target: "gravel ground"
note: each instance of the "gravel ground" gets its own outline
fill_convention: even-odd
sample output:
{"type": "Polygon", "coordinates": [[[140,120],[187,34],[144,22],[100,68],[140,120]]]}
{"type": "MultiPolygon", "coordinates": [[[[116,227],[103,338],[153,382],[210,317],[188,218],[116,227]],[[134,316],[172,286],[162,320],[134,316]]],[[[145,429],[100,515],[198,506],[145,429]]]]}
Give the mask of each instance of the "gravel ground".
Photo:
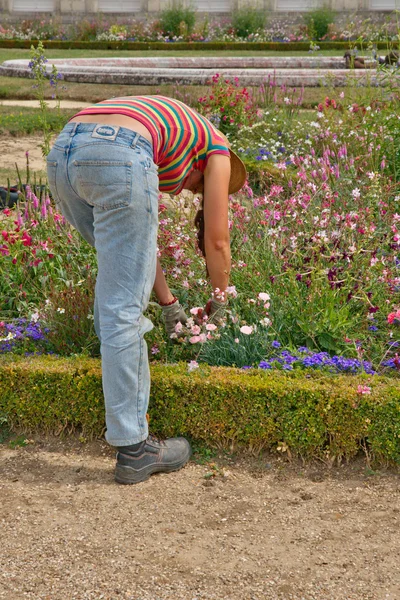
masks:
{"type": "Polygon", "coordinates": [[[329,469],[322,465],[303,465],[271,457],[248,459],[217,457],[214,463],[199,464],[194,461],[178,473],[154,475],[149,481],[135,486],[119,486],[113,481],[114,455],[112,449],[100,441],[83,445],[73,438],[66,439],[33,439],[26,447],[14,449],[0,445],[0,515],[1,529],[0,562],[0,598],[10,600],[270,600],[398,600],[400,596],[400,480],[397,472],[369,470],[363,461],[329,469]]]}

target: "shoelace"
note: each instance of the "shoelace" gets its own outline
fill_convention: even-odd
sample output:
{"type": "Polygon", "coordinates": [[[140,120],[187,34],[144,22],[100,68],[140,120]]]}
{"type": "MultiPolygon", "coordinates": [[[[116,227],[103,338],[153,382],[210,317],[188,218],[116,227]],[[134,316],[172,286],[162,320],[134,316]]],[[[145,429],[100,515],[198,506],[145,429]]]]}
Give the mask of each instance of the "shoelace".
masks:
{"type": "Polygon", "coordinates": [[[161,445],[165,446],[166,445],[165,441],[161,439],[153,434],[149,433],[148,438],[149,440],[160,444],[161,445]]]}

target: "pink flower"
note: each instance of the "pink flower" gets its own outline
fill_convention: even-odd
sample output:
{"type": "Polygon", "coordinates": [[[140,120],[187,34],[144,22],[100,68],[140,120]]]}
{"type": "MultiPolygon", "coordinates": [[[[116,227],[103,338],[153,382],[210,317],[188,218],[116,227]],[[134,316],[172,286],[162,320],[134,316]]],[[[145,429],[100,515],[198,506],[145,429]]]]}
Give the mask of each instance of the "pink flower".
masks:
{"type": "Polygon", "coordinates": [[[201,337],[198,335],[196,335],[189,338],[189,342],[192,344],[195,344],[200,342],[201,341],[201,337]]]}
{"type": "Polygon", "coordinates": [[[253,333],[253,327],[251,326],[245,326],[247,325],[240,327],[240,332],[246,335],[249,335],[253,333]]]}
{"type": "Polygon", "coordinates": [[[183,326],[181,322],[177,322],[179,323],[176,323],[175,328],[174,328],[176,333],[178,333],[182,331],[182,328],[183,326]]]}
{"type": "Polygon", "coordinates": [[[371,394],[371,389],[369,386],[363,385],[359,385],[357,389],[357,393],[360,394],[371,394]]]}
{"type": "Polygon", "coordinates": [[[235,286],[228,286],[226,289],[226,294],[232,296],[234,298],[238,297],[237,296],[237,291],[235,286]]]}
{"type": "Polygon", "coordinates": [[[400,321],[400,309],[398,309],[398,310],[388,315],[387,320],[389,324],[393,324],[395,322],[400,321]]]}
{"type": "Polygon", "coordinates": [[[198,335],[199,335],[201,330],[199,326],[197,325],[193,325],[191,328],[191,333],[197,336],[198,335]]]}
{"type": "Polygon", "coordinates": [[[211,323],[207,323],[206,326],[206,330],[209,331],[214,331],[218,328],[217,327],[215,324],[211,323]]]}

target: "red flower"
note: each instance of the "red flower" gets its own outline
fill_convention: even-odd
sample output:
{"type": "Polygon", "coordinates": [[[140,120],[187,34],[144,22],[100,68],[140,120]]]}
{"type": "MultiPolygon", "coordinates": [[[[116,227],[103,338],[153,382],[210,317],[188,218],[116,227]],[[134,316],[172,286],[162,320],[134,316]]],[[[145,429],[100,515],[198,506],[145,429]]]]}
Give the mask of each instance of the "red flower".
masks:
{"type": "Polygon", "coordinates": [[[22,235],[22,242],[24,246],[31,246],[32,244],[32,238],[25,230],[22,235]]]}

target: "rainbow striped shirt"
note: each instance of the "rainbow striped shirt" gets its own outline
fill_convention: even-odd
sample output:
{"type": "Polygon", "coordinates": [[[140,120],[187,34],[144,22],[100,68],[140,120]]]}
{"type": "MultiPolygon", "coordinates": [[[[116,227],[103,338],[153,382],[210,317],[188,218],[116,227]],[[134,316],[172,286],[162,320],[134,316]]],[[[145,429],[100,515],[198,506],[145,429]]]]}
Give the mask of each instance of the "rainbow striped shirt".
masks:
{"type": "Polygon", "coordinates": [[[216,154],[230,155],[227,143],[210,121],[180,101],[161,96],[133,96],[106,100],[81,111],[75,116],[99,114],[120,114],[132,117],[143,124],[150,132],[153,142],[153,159],[158,168],[160,191],[176,194],[181,191],[185,180],[190,171],[194,169],[204,172],[209,156],[216,154]]]}

